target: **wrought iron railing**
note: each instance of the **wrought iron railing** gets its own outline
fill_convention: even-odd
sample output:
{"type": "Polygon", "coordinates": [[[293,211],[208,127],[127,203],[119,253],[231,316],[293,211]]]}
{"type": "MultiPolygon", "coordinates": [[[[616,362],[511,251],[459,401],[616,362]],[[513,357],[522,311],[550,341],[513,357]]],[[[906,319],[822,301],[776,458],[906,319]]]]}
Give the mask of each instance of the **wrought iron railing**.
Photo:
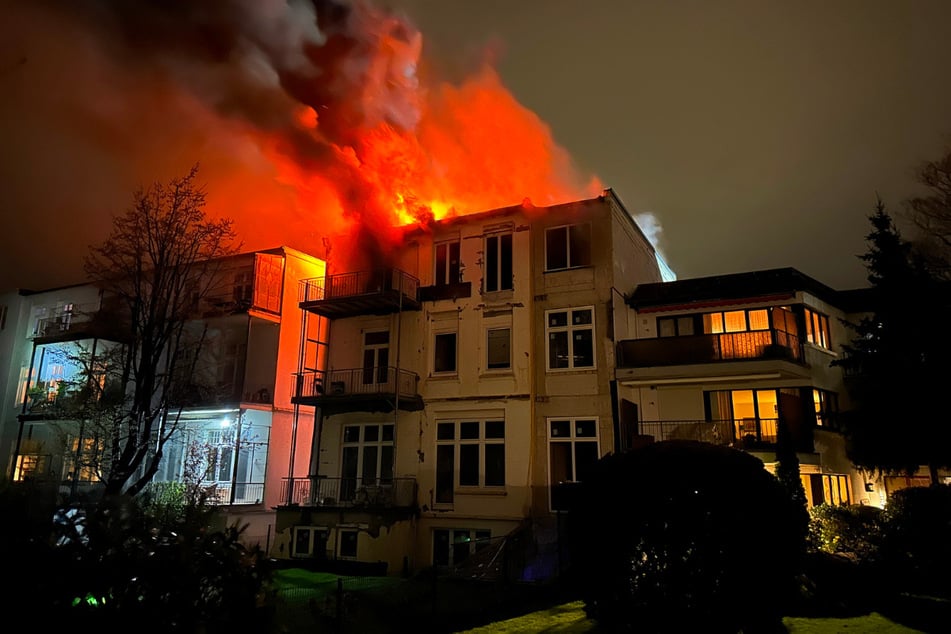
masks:
{"type": "Polygon", "coordinates": [[[414,300],[418,299],[419,280],[406,272],[392,268],[365,271],[349,272],[302,280],[299,285],[299,301],[304,302],[330,300],[385,293],[389,291],[396,291],[414,300]]]}
{"type": "Polygon", "coordinates": [[[416,373],[391,366],[377,366],[364,368],[338,369],[326,371],[308,371],[296,373],[296,389],[294,397],[349,396],[388,394],[397,394],[408,397],[417,395],[419,377],[416,373]]]}
{"type": "Polygon", "coordinates": [[[298,478],[284,478],[282,485],[282,504],[331,507],[413,508],[417,503],[417,479],[408,477],[388,478],[335,477],[311,476],[298,478]]]}
{"type": "Polygon", "coordinates": [[[797,361],[802,360],[802,344],[797,335],[778,330],[757,331],[638,339],[621,341],[618,345],[618,363],[620,367],[640,367],[755,359],[786,359],[797,361]]]}
{"type": "Polygon", "coordinates": [[[229,483],[218,483],[209,487],[210,496],[209,501],[212,503],[222,505],[233,504],[237,505],[258,504],[263,503],[264,487],[264,482],[238,482],[233,484],[229,483]],[[232,500],[232,491],[234,495],[232,500]]]}

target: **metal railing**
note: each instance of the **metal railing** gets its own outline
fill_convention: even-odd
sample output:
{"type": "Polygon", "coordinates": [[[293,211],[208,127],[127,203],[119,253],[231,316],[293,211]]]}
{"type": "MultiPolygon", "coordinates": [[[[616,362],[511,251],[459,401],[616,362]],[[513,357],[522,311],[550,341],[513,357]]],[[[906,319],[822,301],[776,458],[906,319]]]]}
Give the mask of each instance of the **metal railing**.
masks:
{"type": "Polygon", "coordinates": [[[299,284],[299,302],[305,302],[347,298],[368,295],[380,294],[390,291],[397,291],[414,300],[418,299],[419,280],[406,272],[393,268],[386,268],[336,274],[302,280],[299,284]]]}
{"type": "Polygon", "coordinates": [[[743,418],[742,419],[704,420],[637,421],[639,435],[649,437],[656,441],[677,440],[692,440],[726,446],[746,446],[758,444],[775,444],[777,439],[778,418],[767,419],[743,418]]]}
{"type": "Polygon", "coordinates": [[[319,476],[310,476],[299,478],[283,478],[281,500],[283,504],[294,504],[303,506],[393,508],[411,508],[417,504],[417,479],[404,477],[394,478],[327,477],[319,476]]]}
{"type": "Polygon", "coordinates": [[[732,333],[710,334],[625,340],[618,343],[618,367],[637,367],[660,366],[721,361],[758,359],[786,359],[797,361],[802,359],[802,344],[797,335],[778,330],[765,330],[732,333]]]}
{"type": "Polygon", "coordinates": [[[373,367],[344,369],[325,371],[308,371],[295,373],[296,389],[294,396],[302,397],[378,395],[383,394],[397,394],[408,397],[417,395],[419,378],[416,373],[391,366],[377,366],[373,367]]]}
{"type": "Polygon", "coordinates": [[[240,482],[232,484],[228,483],[217,483],[209,488],[210,497],[208,501],[214,504],[223,505],[233,504],[237,505],[258,504],[263,503],[264,487],[264,482],[240,482]],[[234,492],[234,498],[232,501],[232,487],[234,492]]]}

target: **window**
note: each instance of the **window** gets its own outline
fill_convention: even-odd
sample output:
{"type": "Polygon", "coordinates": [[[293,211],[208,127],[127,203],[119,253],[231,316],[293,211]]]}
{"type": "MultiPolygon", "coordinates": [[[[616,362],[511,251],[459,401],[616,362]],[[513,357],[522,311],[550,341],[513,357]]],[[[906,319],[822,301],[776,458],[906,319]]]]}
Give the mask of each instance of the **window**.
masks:
{"type": "Polygon", "coordinates": [[[234,274],[233,293],[233,300],[237,303],[243,303],[250,302],[252,298],[253,288],[253,270],[244,270],[234,274]]]}
{"type": "Polygon", "coordinates": [[[341,500],[353,500],[363,487],[392,483],[394,460],[394,423],[379,424],[345,425],[343,431],[343,441],[341,461],[341,475],[340,494],[341,500]]]}
{"type": "Polygon", "coordinates": [[[357,555],[358,530],[338,529],[338,556],[342,558],[356,559],[357,555]]]}
{"type": "Polygon", "coordinates": [[[204,481],[227,483],[232,481],[232,469],[235,440],[233,432],[229,429],[226,430],[207,430],[206,435],[207,467],[204,481]]]}
{"type": "Polygon", "coordinates": [[[322,559],[326,558],[326,547],[329,536],[329,530],[323,527],[295,526],[293,532],[292,557],[312,557],[322,559]]]}
{"type": "Polygon", "coordinates": [[[724,441],[729,441],[729,427],[732,426],[732,440],[742,443],[776,443],[778,426],[781,420],[790,421],[800,421],[809,413],[807,388],[778,388],[780,389],[732,390],[705,392],[705,404],[708,422],[727,422],[722,433],[724,441]]]}
{"type": "Polygon", "coordinates": [[[485,271],[484,292],[493,292],[513,289],[513,283],[512,233],[507,233],[486,236],[484,259],[485,271]]]}
{"type": "Polygon", "coordinates": [[[436,333],[434,339],[434,373],[438,374],[453,373],[457,371],[457,332],[444,332],[442,333],[436,333]]]}
{"type": "Polygon", "coordinates": [[[829,324],[828,317],[807,308],[804,311],[806,337],[806,341],[824,349],[831,349],[831,343],[829,331],[829,324]]]}
{"type": "Polygon", "coordinates": [[[838,402],[836,393],[817,389],[813,389],[813,402],[817,426],[827,426],[830,420],[832,415],[838,411],[838,402]]]}
{"type": "Polygon", "coordinates": [[[716,334],[765,330],[769,330],[769,318],[767,309],[755,309],[753,310],[743,310],[709,313],[703,315],[703,332],[707,334],[716,334]]]}
{"type": "Polygon", "coordinates": [[[432,563],[436,566],[443,566],[458,565],[467,559],[473,553],[483,549],[489,545],[492,533],[488,530],[462,529],[433,529],[433,556],[432,563]]]}
{"type": "Polygon", "coordinates": [[[548,424],[549,466],[549,484],[554,485],[565,482],[581,482],[599,458],[598,437],[598,426],[597,419],[592,418],[549,419],[548,424]]]}
{"type": "Polygon", "coordinates": [[[689,316],[657,318],[658,337],[685,336],[695,335],[696,329],[696,317],[690,314],[689,316]]]}
{"type": "Polygon", "coordinates": [[[362,381],[365,385],[377,383],[388,383],[388,363],[389,331],[384,331],[364,332],[363,375],[362,381]]]}
{"type": "Polygon", "coordinates": [[[593,307],[546,312],[546,327],[548,342],[548,369],[556,369],[594,368],[595,364],[594,353],[594,334],[593,307]]]}
{"type": "Polygon", "coordinates": [[[462,420],[437,422],[436,503],[453,503],[454,487],[503,487],[505,483],[505,420],[462,420]]]}
{"type": "Polygon", "coordinates": [[[487,353],[486,366],[488,370],[498,370],[511,368],[511,332],[510,328],[489,328],[487,331],[487,343],[486,347],[487,353]]]}
{"type": "Polygon", "coordinates": [[[546,270],[551,271],[582,267],[591,265],[591,225],[586,223],[546,229],[545,235],[546,241],[546,270]]]}
{"type": "Polygon", "coordinates": [[[42,478],[47,474],[48,468],[49,456],[36,454],[18,454],[14,477],[14,481],[22,481],[26,479],[37,478],[42,478]]]}
{"type": "Polygon", "coordinates": [[[801,478],[805,489],[809,494],[811,505],[815,506],[824,503],[832,505],[850,505],[852,501],[850,482],[848,475],[834,474],[802,474],[801,478]]]}
{"type": "Polygon", "coordinates": [[[437,286],[445,286],[458,283],[461,278],[460,253],[460,243],[456,241],[435,244],[435,259],[434,284],[437,286]]]}

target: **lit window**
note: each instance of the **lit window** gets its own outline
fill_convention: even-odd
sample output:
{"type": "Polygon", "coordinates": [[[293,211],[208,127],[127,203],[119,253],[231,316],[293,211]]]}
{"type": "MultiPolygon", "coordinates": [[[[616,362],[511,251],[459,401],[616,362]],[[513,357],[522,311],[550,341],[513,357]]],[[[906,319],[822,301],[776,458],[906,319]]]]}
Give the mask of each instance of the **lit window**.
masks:
{"type": "Polygon", "coordinates": [[[829,392],[824,390],[812,389],[813,400],[817,426],[825,426],[828,422],[833,414],[837,411],[837,395],[833,392],[829,392]]]}
{"type": "Polygon", "coordinates": [[[829,332],[829,324],[828,317],[807,308],[803,310],[806,329],[806,341],[824,349],[831,349],[831,342],[829,332]]]}
{"type": "Polygon", "coordinates": [[[546,229],[546,270],[550,271],[587,266],[591,265],[591,228],[589,224],[579,224],[546,229]]]}
{"type": "Polygon", "coordinates": [[[546,312],[546,328],[548,343],[548,369],[559,369],[595,368],[594,349],[594,332],[593,307],[575,309],[546,312]]]}
{"type": "Polygon", "coordinates": [[[485,240],[484,267],[484,292],[493,292],[513,289],[512,233],[507,233],[487,236],[485,240]]]}

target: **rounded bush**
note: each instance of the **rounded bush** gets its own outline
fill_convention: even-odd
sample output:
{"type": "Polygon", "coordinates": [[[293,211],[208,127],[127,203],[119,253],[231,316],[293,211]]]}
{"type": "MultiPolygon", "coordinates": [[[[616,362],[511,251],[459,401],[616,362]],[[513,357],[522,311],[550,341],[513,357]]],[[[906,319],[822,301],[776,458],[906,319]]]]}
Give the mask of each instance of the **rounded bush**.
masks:
{"type": "Polygon", "coordinates": [[[665,441],[601,459],[579,488],[567,516],[572,578],[584,599],[587,612],[604,630],[650,632],[744,632],[781,630],[783,613],[795,598],[809,517],[804,508],[791,500],[776,477],[765,470],[761,460],[738,450],[692,441],[665,441]]]}
{"type": "Polygon", "coordinates": [[[948,571],[951,566],[951,485],[934,485],[929,487],[909,488],[897,491],[890,495],[884,511],[883,533],[879,559],[884,574],[896,588],[926,592],[951,592],[951,581],[948,577],[948,571]]]}

